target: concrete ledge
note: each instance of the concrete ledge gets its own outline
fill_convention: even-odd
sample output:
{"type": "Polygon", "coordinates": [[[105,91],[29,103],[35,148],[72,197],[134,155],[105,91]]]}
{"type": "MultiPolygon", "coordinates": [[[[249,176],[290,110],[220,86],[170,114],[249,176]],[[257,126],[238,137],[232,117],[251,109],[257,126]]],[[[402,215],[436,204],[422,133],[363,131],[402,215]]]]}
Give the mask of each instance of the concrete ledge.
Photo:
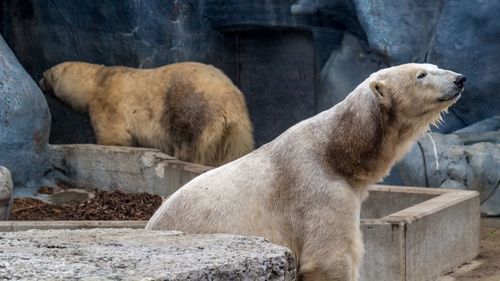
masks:
{"type": "Polygon", "coordinates": [[[471,260],[478,255],[479,251],[480,206],[479,195],[476,191],[470,191],[424,188],[388,186],[372,186],[370,190],[370,197],[363,205],[361,225],[365,246],[365,253],[360,281],[380,280],[389,281],[427,281],[434,280],[444,273],[462,264],[471,260]]]}
{"type": "Polygon", "coordinates": [[[295,264],[291,252],[287,248],[275,245],[262,238],[220,234],[204,235],[188,235],[178,232],[125,229],[93,229],[91,230],[37,230],[3,233],[0,242],[0,279],[31,280],[51,280],[55,279],[82,280],[231,280],[295,280],[295,264]]]}
{"type": "Polygon", "coordinates": [[[170,195],[183,185],[200,174],[213,168],[212,167],[180,161],[155,149],[129,147],[107,146],[88,144],[79,144],[75,145],[51,145],[51,161],[55,172],[54,177],[58,179],[80,187],[96,188],[107,191],[114,190],[121,190],[127,192],[145,192],[162,196],[170,195]]]}

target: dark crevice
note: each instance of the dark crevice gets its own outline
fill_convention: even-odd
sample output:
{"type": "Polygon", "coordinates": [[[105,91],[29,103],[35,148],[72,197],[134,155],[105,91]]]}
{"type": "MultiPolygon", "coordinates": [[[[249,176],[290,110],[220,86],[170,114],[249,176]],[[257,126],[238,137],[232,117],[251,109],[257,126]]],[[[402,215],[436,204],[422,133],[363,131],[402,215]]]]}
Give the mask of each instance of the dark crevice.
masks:
{"type": "Polygon", "coordinates": [[[6,5],[3,0],[0,4],[0,35],[4,36],[4,18],[5,17],[4,10],[4,5],[6,5]]]}
{"type": "Polygon", "coordinates": [[[67,176],[69,175],[67,174],[69,174],[67,170],[63,168],[60,168],[55,166],[54,165],[53,170],[59,172],[64,175],[67,176]]]}
{"type": "Polygon", "coordinates": [[[197,16],[201,19],[203,19],[209,22],[212,27],[215,27],[213,19],[200,13],[195,6],[195,4],[189,1],[186,1],[187,5],[189,6],[192,13],[197,16]]]}
{"type": "Polygon", "coordinates": [[[46,170],[43,174],[43,177],[45,177],[50,174],[53,170],[51,169],[46,170]]]}
{"type": "Polygon", "coordinates": [[[424,62],[428,63],[430,59],[430,55],[435,42],[436,32],[437,27],[440,21],[444,5],[445,5],[443,0],[442,0],[438,2],[439,7],[438,16],[431,31],[431,36],[429,40],[429,42],[426,49],[427,49],[424,56],[424,62]]]}
{"type": "Polygon", "coordinates": [[[499,180],[496,185],[495,188],[493,188],[491,192],[486,196],[485,197],[482,201],[481,199],[481,204],[482,204],[492,197],[500,186],[500,180],[499,180]]]}
{"type": "Polygon", "coordinates": [[[461,122],[462,122],[463,126],[467,126],[468,125],[466,121],[461,118],[454,110],[455,109],[450,108],[449,111],[450,112],[461,122]]]}
{"type": "Polygon", "coordinates": [[[64,24],[68,30],[70,34],[71,39],[74,46],[74,50],[75,56],[78,61],[80,61],[78,50],[75,37],[74,32],[70,25],[64,17],[62,13],[59,8],[55,2],[55,0],[50,0],[50,1],[55,8],[57,12],[60,16],[64,24]]]}
{"type": "Polygon", "coordinates": [[[442,180],[441,181],[439,185],[439,187],[449,178],[447,177],[446,177],[442,180]]]}
{"type": "Polygon", "coordinates": [[[404,264],[403,275],[405,278],[406,280],[407,276],[408,259],[408,255],[407,242],[406,244],[407,238],[408,225],[406,222],[404,225],[404,229],[402,243],[402,247],[400,248],[404,249],[404,264]]]}
{"type": "Polygon", "coordinates": [[[433,47],[428,47],[428,49],[425,53],[424,58],[424,62],[428,63],[429,61],[429,57],[430,51],[429,49],[433,47]]]}
{"type": "Polygon", "coordinates": [[[424,171],[425,181],[425,185],[428,187],[430,187],[427,173],[427,163],[425,155],[424,150],[420,142],[421,141],[417,141],[417,144],[420,150],[422,155],[424,171]]]}

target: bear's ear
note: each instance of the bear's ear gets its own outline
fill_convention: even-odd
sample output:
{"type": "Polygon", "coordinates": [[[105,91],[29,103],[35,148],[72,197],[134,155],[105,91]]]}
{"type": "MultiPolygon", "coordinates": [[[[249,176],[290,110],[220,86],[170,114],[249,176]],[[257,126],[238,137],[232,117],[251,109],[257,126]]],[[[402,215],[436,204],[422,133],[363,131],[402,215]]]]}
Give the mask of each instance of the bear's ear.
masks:
{"type": "Polygon", "coordinates": [[[387,88],[384,81],[380,81],[374,80],[375,81],[371,81],[369,85],[374,95],[378,98],[384,98],[385,95],[389,93],[387,93],[387,88]]]}

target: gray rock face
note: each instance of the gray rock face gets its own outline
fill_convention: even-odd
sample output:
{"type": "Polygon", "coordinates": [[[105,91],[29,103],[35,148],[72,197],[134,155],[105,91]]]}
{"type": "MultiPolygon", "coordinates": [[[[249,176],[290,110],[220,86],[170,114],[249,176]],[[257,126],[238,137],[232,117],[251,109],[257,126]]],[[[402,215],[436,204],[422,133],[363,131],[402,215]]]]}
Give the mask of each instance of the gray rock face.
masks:
{"type": "MultiPolygon", "coordinates": [[[[486,129],[499,128],[500,119],[495,117],[470,126],[451,134],[444,135],[437,133],[428,134],[419,140],[402,161],[395,166],[394,170],[404,185],[422,186],[442,188],[477,190],[480,194],[482,213],[486,215],[500,215],[500,130],[494,131],[483,131],[486,129]]],[[[386,183],[402,184],[393,178],[386,179],[386,183]]]]}
{"type": "MultiPolygon", "coordinates": [[[[408,0],[398,1],[354,0],[356,22],[362,26],[361,30],[348,19],[352,18],[352,11],[344,1],[300,0],[292,8],[292,12],[307,15],[329,14],[341,21],[346,32],[355,34],[356,38],[367,46],[363,51],[347,60],[350,64],[328,64],[320,71],[330,75],[322,75],[321,85],[322,89],[332,88],[329,94],[334,97],[327,97],[325,107],[330,106],[329,102],[341,100],[353,89],[340,91],[338,87],[361,78],[355,75],[349,75],[344,82],[337,82],[332,87],[330,81],[334,81],[345,72],[348,73],[358,69],[360,74],[364,74],[363,70],[372,68],[374,64],[380,67],[409,62],[429,62],[465,74],[468,78],[466,91],[460,100],[444,118],[446,125],[432,130],[448,133],[494,115],[498,115],[500,99],[496,93],[500,83],[497,75],[500,63],[491,61],[500,56],[500,36],[500,24],[496,19],[500,6],[500,2],[475,0],[471,1],[414,1],[408,0]],[[360,57],[370,57],[372,58],[359,65],[360,57]],[[342,11],[344,18],[337,14],[342,11]]],[[[321,90],[321,99],[328,95],[327,90],[321,90]]],[[[334,46],[332,58],[340,50],[334,46]]]]}
{"type": "Polygon", "coordinates": [[[7,167],[11,172],[15,186],[31,185],[35,181],[39,179],[47,169],[47,144],[50,128],[50,113],[43,95],[35,83],[19,63],[14,55],[0,35],[0,165],[7,167]]]}
{"type": "Polygon", "coordinates": [[[500,131],[500,115],[498,115],[481,121],[461,129],[454,132],[456,134],[460,134],[473,133],[471,134],[493,131],[500,131]]]}
{"type": "Polygon", "coordinates": [[[449,69],[455,70],[466,75],[468,80],[466,91],[457,104],[451,108],[451,113],[445,118],[446,126],[442,128],[441,132],[450,132],[495,115],[500,115],[500,97],[496,91],[500,86],[500,80],[496,73],[500,73],[500,61],[492,58],[500,58],[500,34],[500,22],[498,18],[500,7],[500,1],[489,1],[475,0],[473,1],[443,1],[439,20],[435,26],[433,43],[428,56],[428,60],[449,69]]]}
{"type": "Polygon", "coordinates": [[[13,199],[13,185],[10,172],[6,167],[0,166],[0,220],[8,220],[10,213],[11,208],[13,199]]]}
{"type": "Polygon", "coordinates": [[[398,64],[415,61],[425,61],[432,43],[433,31],[439,19],[441,10],[443,5],[443,1],[428,0],[420,1],[412,1],[410,0],[398,1],[355,0],[358,18],[366,34],[369,45],[383,56],[388,58],[392,64],[398,64]],[[419,25],[417,29],[415,24],[420,22],[425,24],[419,25]]]}
{"type": "Polygon", "coordinates": [[[333,106],[344,99],[347,94],[351,92],[354,88],[368,77],[372,73],[382,68],[387,66],[378,60],[376,56],[367,52],[367,45],[350,33],[345,33],[340,48],[333,51],[321,72],[321,84],[319,96],[319,100],[320,110],[324,110],[333,106]]]}
{"type": "MultiPolygon", "coordinates": [[[[26,1],[4,0],[2,4],[2,17],[1,32],[31,75],[38,81],[43,70],[62,61],[79,60],[110,65],[125,65],[139,67],[152,67],[179,61],[193,60],[212,64],[222,69],[246,93],[252,119],[255,123],[257,144],[261,144],[276,136],[289,126],[341,100],[370,73],[382,67],[408,62],[428,62],[463,73],[468,77],[466,92],[445,118],[446,125],[435,131],[447,133],[500,113],[500,96],[496,94],[499,84],[500,63],[496,58],[500,57],[500,23],[497,19],[500,2],[479,0],[463,1],[406,0],[396,1],[360,0],[297,0],[275,1],[208,0],[163,2],[158,0],[142,2],[123,0],[119,6],[112,1],[26,1]]],[[[52,143],[95,142],[87,116],[75,113],[51,97],[47,97],[53,113],[52,143]]]]}
{"type": "Polygon", "coordinates": [[[124,229],[91,229],[89,230],[33,230],[22,232],[3,233],[0,242],[0,279],[21,280],[45,280],[49,279],[70,280],[213,280],[295,280],[295,264],[291,251],[286,248],[272,244],[262,238],[220,234],[206,235],[188,235],[173,231],[155,231],[124,229]]]}

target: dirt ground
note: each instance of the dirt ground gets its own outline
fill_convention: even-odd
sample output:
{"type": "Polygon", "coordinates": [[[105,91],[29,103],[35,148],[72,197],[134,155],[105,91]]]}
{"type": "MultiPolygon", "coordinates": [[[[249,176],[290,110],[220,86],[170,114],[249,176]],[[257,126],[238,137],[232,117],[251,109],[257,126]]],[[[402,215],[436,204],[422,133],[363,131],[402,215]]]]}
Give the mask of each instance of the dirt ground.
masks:
{"type": "Polygon", "coordinates": [[[481,230],[480,253],[478,257],[470,263],[466,264],[438,279],[438,281],[500,281],[500,219],[484,218],[482,221],[481,230]]]}
{"type": "Polygon", "coordinates": [[[93,191],[89,197],[86,193],[70,192],[61,193],[65,197],[63,202],[57,202],[57,194],[53,195],[51,189],[44,188],[39,191],[51,195],[51,199],[57,204],[50,204],[41,200],[30,198],[15,198],[13,204],[10,219],[13,220],[148,220],[162,203],[162,198],[156,195],[152,195],[145,193],[126,193],[119,191],[105,192],[107,191],[93,191]],[[73,200],[68,200],[68,197],[72,197],[73,200]]]}

